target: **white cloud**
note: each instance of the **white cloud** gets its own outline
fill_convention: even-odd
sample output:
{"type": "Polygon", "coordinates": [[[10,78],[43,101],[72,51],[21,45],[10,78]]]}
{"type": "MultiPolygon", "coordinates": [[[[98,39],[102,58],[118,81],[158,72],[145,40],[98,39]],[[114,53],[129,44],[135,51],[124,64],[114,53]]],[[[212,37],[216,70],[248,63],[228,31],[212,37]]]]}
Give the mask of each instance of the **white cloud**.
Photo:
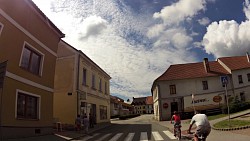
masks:
{"type": "MultiPolygon", "coordinates": [[[[203,43],[205,51],[210,54],[213,54],[216,58],[226,56],[244,55],[246,52],[250,50],[250,33],[248,32],[250,28],[250,21],[248,20],[239,24],[235,21],[233,20],[229,21],[223,20],[224,21],[215,22],[211,23],[207,28],[207,31],[203,38],[203,43]]],[[[249,1],[247,0],[245,1],[245,5],[243,8],[244,11],[247,19],[249,19],[249,1]]]]}
{"type": "Polygon", "coordinates": [[[163,20],[164,24],[168,25],[177,24],[178,24],[186,19],[186,18],[191,17],[192,17],[197,14],[197,12],[203,9],[204,11],[205,5],[205,0],[181,0],[169,6],[164,7],[161,11],[154,14],[153,17],[155,18],[159,18],[163,20]]]}
{"type": "Polygon", "coordinates": [[[207,31],[203,38],[203,44],[205,47],[206,52],[210,54],[213,54],[216,58],[224,56],[230,56],[241,55],[243,54],[250,49],[250,40],[249,38],[250,34],[248,31],[250,27],[250,23],[249,21],[243,22],[239,24],[235,21],[222,21],[218,22],[220,23],[214,22],[208,26],[207,31]]]}
{"type": "Polygon", "coordinates": [[[210,22],[209,18],[205,17],[203,17],[203,18],[198,20],[199,24],[204,25],[204,26],[209,24],[210,22]]]}
{"type": "Polygon", "coordinates": [[[81,25],[83,27],[81,32],[80,35],[81,40],[82,38],[86,38],[90,36],[98,36],[96,35],[101,34],[102,31],[107,28],[107,21],[98,16],[94,15],[94,16],[87,17],[86,20],[85,18],[81,25]]]}

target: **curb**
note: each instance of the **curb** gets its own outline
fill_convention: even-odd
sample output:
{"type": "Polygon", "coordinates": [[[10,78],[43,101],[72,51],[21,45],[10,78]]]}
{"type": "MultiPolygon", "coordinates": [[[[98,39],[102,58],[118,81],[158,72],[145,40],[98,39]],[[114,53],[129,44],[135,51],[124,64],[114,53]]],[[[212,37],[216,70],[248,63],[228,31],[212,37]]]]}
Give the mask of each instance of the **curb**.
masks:
{"type": "Polygon", "coordinates": [[[250,125],[246,126],[245,126],[233,128],[218,128],[212,127],[212,129],[222,131],[227,131],[240,130],[250,128],[250,125]]]}

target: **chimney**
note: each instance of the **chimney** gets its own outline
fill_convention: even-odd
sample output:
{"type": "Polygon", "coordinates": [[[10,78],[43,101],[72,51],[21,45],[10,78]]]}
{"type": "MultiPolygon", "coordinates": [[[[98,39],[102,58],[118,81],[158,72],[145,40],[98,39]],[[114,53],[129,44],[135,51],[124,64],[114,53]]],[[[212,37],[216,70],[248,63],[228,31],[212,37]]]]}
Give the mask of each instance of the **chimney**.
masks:
{"type": "Polygon", "coordinates": [[[246,52],[247,61],[250,62],[249,55],[249,54],[250,53],[246,52]]]}
{"type": "Polygon", "coordinates": [[[204,58],[203,62],[205,69],[207,73],[210,72],[209,61],[208,63],[208,58],[204,58]]]}

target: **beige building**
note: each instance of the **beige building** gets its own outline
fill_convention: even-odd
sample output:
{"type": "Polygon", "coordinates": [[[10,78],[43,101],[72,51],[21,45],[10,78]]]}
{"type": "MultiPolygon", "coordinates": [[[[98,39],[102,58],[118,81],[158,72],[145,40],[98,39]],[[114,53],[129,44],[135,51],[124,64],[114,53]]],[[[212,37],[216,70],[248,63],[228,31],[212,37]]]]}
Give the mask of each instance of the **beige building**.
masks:
{"type": "Polygon", "coordinates": [[[160,76],[153,83],[151,91],[153,96],[155,114],[154,115],[155,119],[160,120],[169,120],[174,111],[178,111],[185,115],[193,114],[194,109],[203,111],[207,113],[216,112],[220,110],[221,106],[226,105],[226,95],[228,95],[228,99],[232,99],[233,97],[238,96],[241,101],[245,101],[250,100],[250,67],[249,56],[247,55],[245,56],[225,57],[219,58],[215,61],[209,61],[205,58],[203,62],[184,64],[180,64],[172,65],[160,76]],[[227,85],[226,85],[222,82],[227,82],[227,85]]]}
{"type": "Polygon", "coordinates": [[[131,104],[132,105],[134,106],[134,110],[135,114],[152,114],[154,113],[153,104],[153,100],[152,96],[146,96],[148,97],[144,97],[134,98],[133,96],[133,100],[131,104]]]}
{"type": "Polygon", "coordinates": [[[124,102],[124,100],[118,97],[114,96],[110,96],[110,114],[112,117],[116,117],[126,115],[133,114],[133,106],[129,104],[124,102]]]}
{"type": "Polygon", "coordinates": [[[7,66],[1,63],[0,76],[0,138],[12,138],[39,135],[52,133],[53,121],[53,103],[54,81],[55,66],[56,62],[58,43],[64,35],[38,8],[31,0],[0,0],[0,63],[7,61],[7,66]]]}
{"type": "Polygon", "coordinates": [[[96,123],[106,122],[110,122],[110,82],[111,77],[94,62],[89,58],[81,51],[76,49],[67,43],[63,41],[61,41],[58,48],[58,52],[57,56],[55,80],[54,105],[54,117],[57,122],[61,122],[63,124],[74,124],[76,116],[79,114],[81,116],[86,113],[87,115],[92,114],[95,118],[96,123]]]}

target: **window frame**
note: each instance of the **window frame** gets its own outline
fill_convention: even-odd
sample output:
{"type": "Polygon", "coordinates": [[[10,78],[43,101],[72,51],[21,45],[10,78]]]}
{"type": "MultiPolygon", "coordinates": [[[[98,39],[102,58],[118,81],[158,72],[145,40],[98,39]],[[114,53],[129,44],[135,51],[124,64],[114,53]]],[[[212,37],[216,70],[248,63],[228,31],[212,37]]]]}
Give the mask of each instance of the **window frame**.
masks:
{"type": "Polygon", "coordinates": [[[95,82],[95,75],[96,74],[92,73],[92,87],[91,85],[92,89],[96,89],[95,82]]]}
{"type": "Polygon", "coordinates": [[[208,90],[208,81],[204,80],[206,81],[202,81],[203,90],[208,90]]]}
{"type": "Polygon", "coordinates": [[[99,91],[102,92],[102,78],[99,78],[99,91]]]}
{"type": "Polygon", "coordinates": [[[0,21],[0,37],[2,32],[3,30],[4,26],[0,21]]]}
{"type": "Polygon", "coordinates": [[[242,75],[238,75],[238,83],[241,84],[243,83],[243,79],[242,75]]]}
{"type": "Polygon", "coordinates": [[[83,73],[82,80],[82,85],[83,85],[87,86],[87,69],[85,68],[83,68],[83,72],[82,75],[83,73]]]}
{"type": "Polygon", "coordinates": [[[169,85],[170,93],[170,95],[175,94],[176,94],[176,85],[169,85]]]}
{"type": "Polygon", "coordinates": [[[250,73],[247,73],[248,82],[250,82],[250,73]]]}
{"type": "MultiPolygon", "coordinates": [[[[41,96],[39,95],[28,92],[21,90],[17,89],[16,92],[16,96],[15,111],[15,118],[21,120],[40,120],[41,110],[41,96]],[[20,95],[24,95],[26,97],[31,97],[36,98],[36,118],[26,117],[25,116],[23,117],[18,115],[18,96],[20,95]]],[[[26,104],[25,111],[27,110],[27,108],[26,110],[27,106],[26,104]]],[[[25,114],[27,114],[26,112],[25,114]]]]}
{"type": "Polygon", "coordinates": [[[26,42],[24,42],[21,55],[19,65],[19,67],[33,74],[37,75],[42,76],[43,65],[44,61],[44,56],[45,56],[42,52],[38,50],[28,43],[26,42]],[[39,58],[40,56],[39,63],[40,61],[38,68],[39,66],[38,71],[39,72],[33,72],[31,69],[31,64],[32,58],[30,59],[29,60],[28,68],[24,68],[26,67],[22,66],[22,62],[24,57],[24,51],[26,49],[28,50],[31,51],[30,57],[32,54],[36,54],[39,58]]]}

